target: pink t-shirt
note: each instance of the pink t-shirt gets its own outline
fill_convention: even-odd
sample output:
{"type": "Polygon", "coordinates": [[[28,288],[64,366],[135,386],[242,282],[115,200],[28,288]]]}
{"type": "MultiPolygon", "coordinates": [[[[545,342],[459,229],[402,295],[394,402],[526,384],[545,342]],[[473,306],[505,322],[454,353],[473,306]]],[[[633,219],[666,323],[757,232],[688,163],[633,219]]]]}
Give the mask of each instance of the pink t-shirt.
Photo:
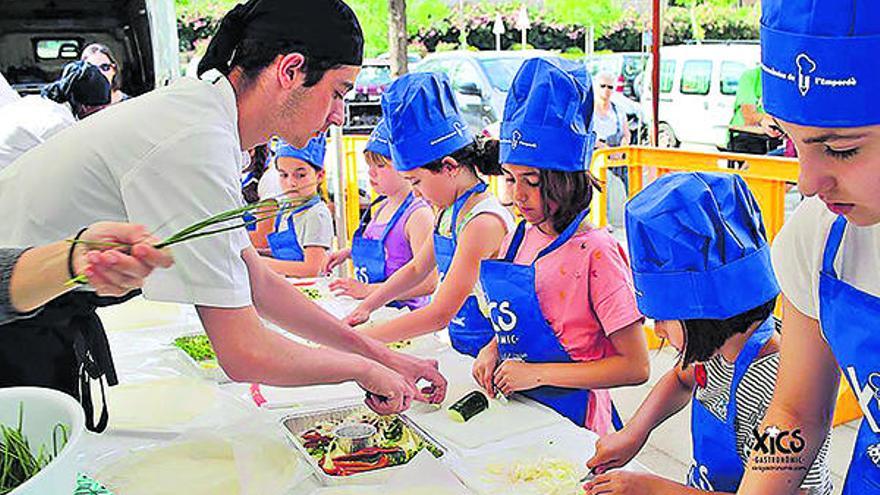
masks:
{"type": "MultiPolygon", "coordinates": [[[[536,262],[536,290],[541,310],[564,348],[575,361],[592,361],[615,355],[616,351],[609,337],[614,332],[644,318],[637,308],[630,266],[623,247],[604,229],[596,229],[574,235],[570,240],[536,262]]],[[[608,390],[593,390],[585,426],[601,436],[611,430],[611,398],[608,390]]],[[[531,264],[541,250],[555,239],[532,225],[528,225],[521,245],[514,261],[518,264],[531,264]]],[[[510,241],[512,234],[505,239],[503,253],[510,241]]]]}

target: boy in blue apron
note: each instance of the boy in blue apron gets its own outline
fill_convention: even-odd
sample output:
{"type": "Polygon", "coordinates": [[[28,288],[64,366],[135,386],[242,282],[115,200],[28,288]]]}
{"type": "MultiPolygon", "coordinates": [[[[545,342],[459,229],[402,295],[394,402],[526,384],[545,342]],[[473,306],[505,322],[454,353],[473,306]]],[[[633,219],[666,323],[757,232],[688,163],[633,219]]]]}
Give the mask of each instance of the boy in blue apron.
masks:
{"type": "Polygon", "coordinates": [[[321,198],[319,189],[324,176],[324,161],[327,139],[322,135],[311,139],[305,147],[300,149],[284,143],[279,146],[275,154],[275,165],[279,173],[279,178],[286,197],[279,206],[274,222],[274,232],[266,236],[272,257],[266,261],[271,268],[280,274],[292,277],[313,277],[319,274],[332,243],[333,231],[332,217],[326,204],[321,198]]]}
{"type": "MultiPolygon", "coordinates": [[[[795,144],[800,162],[799,191],[806,197],[774,240],[772,260],[784,297],[782,359],[775,399],[758,434],[799,429],[804,439],[803,463],[811,462],[834,413],[841,371],[855,394],[863,416],[842,491],[844,495],[880,494],[880,334],[875,326],[880,320],[880,107],[876,103],[880,88],[880,3],[873,1],[829,0],[764,0],[761,33],[764,107],[795,144]]],[[[743,480],[742,493],[792,493],[803,472],[768,466],[757,450],[743,480]]]]}
{"type": "Polygon", "coordinates": [[[649,377],[649,359],[642,326],[643,318],[636,305],[630,271],[620,245],[605,229],[596,229],[586,220],[593,191],[599,185],[587,170],[596,140],[592,130],[593,100],[592,84],[583,66],[555,58],[527,59],[515,77],[507,97],[501,129],[501,161],[510,195],[524,218],[506,244],[502,259],[482,262],[479,276],[487,301],[496,337],[480,352],[474,364],[473,375],[490,396],[519,392],[553,409],[577,424],[604,436],[612,427],[612,406],[608,388],[643,383],[649,377]]]}
{"type": "Polygon", "coordinates": [[[452,346],[460,352],[474,356],[493,338],[492,327],[481,311],[474,293],[480,261],[495,256],[512,223],[512,216],[493,195],[486,193],[487,185],[478,178],[477,173],[497,175],[500,171],[497,160],[497,145],[474,138],[463,119],[448,78],[444,74],[416,73],[399,77],[382,96],[382,107],[391,135],[392,164],[411,184],[416,194],[440,210],[431,249],[421,249],[411,263],[412,270],[399,270],[378,290],[369,296],[347,320],[353,324],[365,321],[370,312],[394,299],[420,282],[437,266],[441,283],[431,303],[424,307],[390,322],[367,330],[370,335],[384,341],[391,342],[433,332],[448,326],[452,346]]]}
{"type": "MultiPolygon", "coordinates": [[[[416,198],[409,183],[391,165],[390,139],[387,125],[383,119],[374,129],[365,147],[364,156],[369,168],[370,186],[379,196],[371,205],[354,234],[351,247],[336,252],[330,255],[324,271],[327,272],[350,257],[354,265],[355,279],[338,279],[330,282],[330,289],[339,294],[362,300],[374,291],[394,273],[408,264],[418,250],[428,244],[428,239],[432,234],[430,226],[434,224],[434,215],[429,205],[422,198],[416,198]]],[[[433,272],[406,294],[391,302],[388,306],[413,310],[427,305],[430,295],[436,288],[437,277],[433,272]]]]}
{"type": "MultiPolygon", "coordinates": [[[[633,198],[626,206],[626,228],[640,310],[655,320],[656,335],[669,341],[681,353],[679,366],[664,375],[623,430],[601,440],[587,466],[599,473],[625,465],[638,453],[654,428],[690,403],[693,462],[688,473],[687,486],[653,475],[616,471],[600,475],[586,486],[588,493],[622,493],[614,487],[625,485],[647,493],[735,492],[740,483],[753,441],[753,434],[771,401],[779,360],[779,342],[772,313],[779,290],[770,263],[770,252],[759,207],[741,177],[733,174],[696,172],[668,174],[658,179],[633,198]]],[[[830,474],[823,456],[812,468],[801,489],[806,493],[831,493],[830,474]]],[[[789,439],[795,449],[798,439],[796,434],[789,439]]]]}

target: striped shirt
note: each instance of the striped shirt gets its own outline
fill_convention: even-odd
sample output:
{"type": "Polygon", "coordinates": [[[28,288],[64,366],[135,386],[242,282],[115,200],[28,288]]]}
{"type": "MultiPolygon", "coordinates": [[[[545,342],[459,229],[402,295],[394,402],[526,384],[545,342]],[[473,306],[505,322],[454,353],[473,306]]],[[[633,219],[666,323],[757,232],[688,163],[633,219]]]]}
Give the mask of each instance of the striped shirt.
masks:
{"type": "MultiPolygon", "coordinates": [[[[737,417],[735,422],[737,450],[744,466],[746,464],[754,441],[753,429],[759,427],[769,406],[774,391],[779,362],[779,353],[773,353],[755,359],[746,372],[736,392],[737,417]]],[[[705,388],[697,387],[696,398],[715,416],[721,420],[726,418],[727,408],[734,371],[734,364],[726,361],[719,353],[705,363],[707,382],[705,388]]],[[[830,442],[830,431],[800,488],[812,495],[829,495],[832,491],[832,483],[827,458],[830,442]]]]}

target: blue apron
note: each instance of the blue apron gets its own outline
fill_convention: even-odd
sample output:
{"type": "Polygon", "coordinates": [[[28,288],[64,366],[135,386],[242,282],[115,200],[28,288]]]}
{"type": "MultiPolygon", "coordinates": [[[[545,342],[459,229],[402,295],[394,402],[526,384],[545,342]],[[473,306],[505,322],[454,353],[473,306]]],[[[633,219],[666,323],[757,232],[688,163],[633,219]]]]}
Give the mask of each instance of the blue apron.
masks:
{"type": "Polygon", "coordinates": [[[824,250],[822,270],[819,283],[820,321],[822,332],[858,399],[865,419],[860,426],[846,480],[842,491],[843,495],[880,494],[880,338],[874,325],[880,321],[880,298],[862,291],[840,280],[834,268],[834,261],[840,247],[847,222],[841,215],[832,226],[824,250]]]}
{"type": "MultiPolygon", "coordinates": [[[[482,261],[480,269],[480,281],[489,301],[490,318],[498,343],[499,356],[502,360],[515,359],[531,363],[570,363],[574,361],[562,346],[542,312],[536,292],[535,277],[535,265],[537,260],[557,249],[572,237],[588,212],[586,209],[548,246],[541,251],[531,265],[514,264],[515,256],[524,238],[525,221],[520,222],[504,259],[482,261]]],[[[535,389],[521,392],[526,396],[554,409],[581,427],[585,426],[590,390],[542,386],[535,389]]]]}
{"type": "MultiPolygon", "coordinates": [[[[453,347],[459,352],[476,357],[477,353],[495,336],[491,324],[480,311],[476,297],[472,293],[465,301],[461,308],[448,326],[449,335],[453,347]]],[[[439,235],[439,222],[434,234],[434,246],[436,263],[438,268],[441,284],[450,266],[455,253],[457,241],[457,222],[459,212],[468,199],[475,193],[482,193],[487,189],[487,185],[480,182],[454,201],[451,222],[451,228],[452,238],[439,235]]]]}
{"type": "Polygon", "coordinates": [[[300,262],[305,261],[304,252],[298,241],[294,227],[293,218],[295,215],[316,205],[321,201],[319,196],[314,196],[305,203],[293,209],[287,219],[287,230],[283,231],[278,230],[283,217],[289,210],[281,205],[275,219],[274,233],[267,235],[267,239],[271,252],[273,258],[281,260],[300,262]]]}
{"type": "Polygon", "coordinates": [[[741,350],[736,360],[728,401],[725,420],[720,420],[698,401],[695,393],[692,402],[692,420],[691,429],[694,461],[688,473],[688,486],[705,491],[736,492],[744,474],[744,465],[737,448],[735,423],[737,415],[736,392],[741,381],[749,367],[776,330],[772,315],[757,328],[741,350]]]}
{"type": "MultiPolygon", "coordinates": [[[[386,225],[379,239],[367,239],[362,236],[368,224],[370,213],[368,209],[359,227],[355,232],[352,241],[351,256],[354,267],[355,278],[359,281],[366,284],[380,283],[386,281],[386,260],[385,241],[390,232],[399,221],[414,200],[414,196],[411,192],[398,208],[390,220],[386,225]]],[[[381,197],[376,201],[381,201],[385,197],[381,197]]]]}

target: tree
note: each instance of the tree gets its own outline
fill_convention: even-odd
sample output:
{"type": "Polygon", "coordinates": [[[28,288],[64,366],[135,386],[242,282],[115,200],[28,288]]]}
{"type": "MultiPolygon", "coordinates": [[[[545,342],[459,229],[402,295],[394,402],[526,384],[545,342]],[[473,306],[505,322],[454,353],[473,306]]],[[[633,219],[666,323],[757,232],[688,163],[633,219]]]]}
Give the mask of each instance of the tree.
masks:
{"type": "Polygon", "coordinates": [[[389,14],[388,25],[389,51],[392,76],[395,77],[404,74],[408,71],[407,46],[408,42],[406,14],[406,0],[389,0],[389,14]]]}

